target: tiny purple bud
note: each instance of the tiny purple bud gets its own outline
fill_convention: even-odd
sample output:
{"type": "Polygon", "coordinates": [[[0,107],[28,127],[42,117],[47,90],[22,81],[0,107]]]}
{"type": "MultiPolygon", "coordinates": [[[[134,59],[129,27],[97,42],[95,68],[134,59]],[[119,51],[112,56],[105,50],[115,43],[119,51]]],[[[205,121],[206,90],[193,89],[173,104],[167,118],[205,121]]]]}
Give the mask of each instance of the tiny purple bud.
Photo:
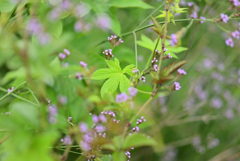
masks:
{"type": "Polygon", "coordinates": [[[227,22],[229,19],[228,15],[222,14],[221,13],[221,18],[224,23],[228,23],[227,22]]]}
{"type": "Polygon", "coordinates": [[[81,61],[80,60],[80,65],[85,68],[87,68],[87,64],[85,62],[81,61]]]}
{"type": "Polygon", "coordinates": [[[142,75],[141,79],[144,83],[145,81],[145,77],[143,76],[142,75]]]}
{"type": "Polygon", "coordinates": [[[70,55],[70,51],[66,49],[63,49],[64,53],[64,54],[69,55],[70,55]]]}

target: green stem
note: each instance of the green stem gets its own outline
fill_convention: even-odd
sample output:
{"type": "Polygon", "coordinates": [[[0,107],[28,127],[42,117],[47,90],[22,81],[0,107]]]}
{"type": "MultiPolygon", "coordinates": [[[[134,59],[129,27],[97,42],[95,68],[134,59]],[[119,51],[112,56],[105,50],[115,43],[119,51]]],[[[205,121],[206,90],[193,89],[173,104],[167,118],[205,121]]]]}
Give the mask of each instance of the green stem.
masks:
{"type": "Polygon", "coordinates": [[[222,27],[218,24],[216,23],[215,25],[220,29],[227,33],[229,32],[229,31],[222,27]]]}
{"type": "Polygon", "coordinates": [[[137,45],[137,39],[135,31],[133,31],[134,39],[135,53],[136,69],[138,66],[138,58],[137,45]]]}

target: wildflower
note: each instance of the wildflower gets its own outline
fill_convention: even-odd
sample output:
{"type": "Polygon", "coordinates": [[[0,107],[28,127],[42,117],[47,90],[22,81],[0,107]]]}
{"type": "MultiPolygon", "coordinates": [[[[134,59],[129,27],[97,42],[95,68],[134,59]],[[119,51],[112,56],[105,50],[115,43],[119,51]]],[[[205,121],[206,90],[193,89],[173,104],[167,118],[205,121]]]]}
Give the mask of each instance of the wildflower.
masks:
{"type": "Polygon", "coordinates": [[[212,98],[211,101],[212,102],[210,102],[213,107],[213,108],[218,109],[222,107],[222,103],[223,104],[221,99],[217,98],[212,98]]]}
{"type": "Polygon", "coordinates": [[[98,16],[96,22],[97,26],[102,29],[104,30],[110,27],[111,25],[111,20],[107,15],[103,14],[102,14],[98,16]]]}
{"type": "Polygon", "coordinates": [[[227,46],[233,47],[234,46],[234,42],[233,42],[232,38],[228,38],[225,42],[227,46]]]}
{"type": "Polygon", "coordinates": [[[65,136],[62,140],[61,138],[61,142],[66,145],[71,145],[72,143],[72,141],[70,137],[69,136],[65,136]]]}
{"type": "Polygon", "coordinates": [[[178,42],[176,34],[171,34],[171,38],[170,42],[171,46],[175,46],[177,43],[178,42]]]}
{"type": "Polygon", "coordinates": [[[107,120],[107,118],[103,115],[99,115],[99,120],[103,123],[105,123],[107,120]]]}
{"type": "Polygon", "coordinates": [[[67,104],[68,100],[69,99],[65,96],[59,95],[58,98],[59,103],[62,105],[63,105],[67,104]]]}
{"type": "Polygon", "coordinates": [[[204,23],[206,18],[202,16],[200,16],[200,19],[204,20],[199,22],[201,23],[204,23]]]}
{"type": "Polygon", "coordinates": [[[145,77],[143,76],[142,75],[141,79],[144,83],[145,81],[145,77]]]}
{"type": "Polygon", "coordinates": [[[158,71],[158,65],[156,63],[154,66],[154,70],[157,71],[158,71]]]}
{"type": "Polygon", "coordinates": [[[94,123],[98,123],[99,120],[97,115],[92,115],[92,120],[94,123]]]}
{"type": "Polygon", "coordinates": [[[128,95],[127,94],[123,92],[123,93],[117,95],[115,101],[118,103],[126,102],[128,99],[128,95]]]}
{"type": "Polygon", "coordinates": [[[227,22],[229,19],[228,15],[222,14],[221,13],[221,18],[224,23],[228,23],[227,22]]]}
{"type": "Polygon", "coordinates": [[[105,131],[106,129],[107,128],[102,125],[99,125],[95,127],[96,131],[100,133],[105,131]]]}
{"type": "Polygon", "coordinates": [[[56,121],[56,117],[58,113],[58,110],[56,106],[52,105],[50,105],[48,109],[49,117],[49,122],[51,123],[55,123],[56,121]]]}
{"type": "Polygon", "coordinates": [[[135,97],[137,93],[137,89],[133,87],[132,87],[128,88],[128,89],[130,96],[135,97]]]}
{"type": "Polygon", "coordinates": [[[184,69],[179,68],[177,72],[180,74],[186,75],[187,74],[186,71],[182,70],[184,69]]]}
{"type": "Polygon", "coordinates": [[[12,87],[12,88],[7,90],[8,92],[9,93],[13,91],[14,89],[14,87],[12,87]]]}
{"type": "Polygon", "coordinates": [[[232,37],[237,38],[235,39],[239,39],[240,32],[236,30],[237,31],[235,31],[231,33],[232,37]]]}
{"type": "Polygon", "coordinates": [[[108,49],[108,50],[103,51],[103,54],[106,56],[110,56],[110,58],[115,56],[112,54],[112,49],[108,49]]]}
{"type": "Polygon", "coordinates": [[[66,49],[63,49],[64,54],[69,55],[70,55],[70,51],[66,49]]]}
{"type": "Polygon", "coordinates": [[[81,80],[82,80],[82,73],[81,75],[78,71],[75,76],[76,79],[81,80]]]}
{"type": "Polygon", "coordinates": [[[68,62],[60,64],[64,67],[68,67],[69,65],[69,63],[68,62]]]}
{"type": "Polygon", "coordinates": [[[197,18],[197,12],[193,12],[190,16],[195,19],[197,18]]]}
{"type": "Polygon", "coordinates": [[[138,72],[140,70],[137,69],[132,71],[134,74],[138,72]]]}
{"type": "Polygon", "coordinates": [[[224,113],[224,114],[226,118],[231,119],[234,117],[234,113],[232,109],[230,108],[228,108],[224,113]]]}
{"type": "Polygon", "coordinates": [[[153,64],[159,61],[155,58],[150,62],[153,64]]]}
{"type": "Polygon", "coordinates": [[[240,2],[237,0],[232,0],[234,6],[236,7],[240,5],[240,2]]]}
{"type": "Polygon", "coordinates": [[[122,39],[118,39],[120,40],[116,43],[116,47],[117,46],[124,42],[122,39]]]}
{"type": "Polygon", "coordinates": [[[80,65],[85,68],[87,68],[87,64],[85,62],[81,61],[80,60],[80,65]]]}
{"type": "Polygon", "coordinates": [[[72,117],[68,117],[68,121],[71,122],[72,122],[72,117]]]}
{"type": "Polygon", "coordinates": [[[167,56],[168,58],[172,58],[172,57],[169,52],[167,56]]]}
{"type": "Polygon", "coordinates": [[[81,32],[83,29],[83,25],[81,21],[77,21],[74,25],[74,30],[77,32],[81,32]]]}
{"type": "Polygon", "coordinates": [[[174,82],[174,86],[175,90],[179,90],[181,87],[179,82],[174,82]]]}
{"type": "Polygon", "coordinates": [[[188,2],[188,6],[191,7],[194,5],[194,2],[188,2]]]}
{"type": "Polygon", "coordinates": [[[71,9],[72,5],[68,0],[63,0],[62,3],[62,8],[63,10],[67,10],[71,9]]]}
{"type": "Polygon", "coordinates": [[[88,130],[88,125],[86,123],[82,122],[80,123],[79,124],[79,128],[80,132],[86,133],[88,130]]]}
{"type": "Polygon", "coordinates": [[[91,144],[87,142],[83,141],[80,141],[80,145],[83,150],[86,151],[90,151],[91,149],[91,144]]]}
{"type": "Polygon", "coordinates": [[[88,14],[91,8],[87,3],[82,2],[76,6],[74,12],[75,16],[79,17],[80,18],[87,14],[87,12],[88,14]]]}
{"type": "Polygon", "coordinates": [[[66,55],[62,53],[59,53],[59,59],[62,60],[66,58],[66,55]]]}

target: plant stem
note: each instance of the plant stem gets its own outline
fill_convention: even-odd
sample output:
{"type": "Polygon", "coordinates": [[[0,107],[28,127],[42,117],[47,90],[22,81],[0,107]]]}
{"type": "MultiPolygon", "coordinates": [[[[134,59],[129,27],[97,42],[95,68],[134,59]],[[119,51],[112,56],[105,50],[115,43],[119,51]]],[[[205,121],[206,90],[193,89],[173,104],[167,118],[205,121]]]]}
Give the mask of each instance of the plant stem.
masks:
{"type": "Polygon", "coordinates": [[[138,58],[137,45],[137,39],[135,31],[133,31],[134,39],[135,53],[136,69],[138,66],[138,58]]]}

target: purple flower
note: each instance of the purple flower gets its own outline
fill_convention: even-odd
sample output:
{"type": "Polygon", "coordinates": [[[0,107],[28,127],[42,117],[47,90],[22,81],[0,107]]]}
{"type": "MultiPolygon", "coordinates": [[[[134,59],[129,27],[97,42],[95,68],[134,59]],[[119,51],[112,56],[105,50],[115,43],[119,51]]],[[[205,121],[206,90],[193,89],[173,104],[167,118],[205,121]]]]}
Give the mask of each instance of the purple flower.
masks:
{"type": "Polygon", "coordinates": [[[188,2],[188,6],[191,7],[194,5],[194,2],[188,2]]]}
{"type": "Polygon", "coordinates": [[[237,38],[235,39],[239,39],[240,32],[237,30],[231,33],[232,37],[237,38]]]}
{"type": "Polygon", "coordinates": [[[179,82],[174,82],[174,86],[175,90],[179,90],[181,87],[179,82]]]}
{"type": "Polygon", "coordinates": [[[222,107],[222,103],[223,104],[221,99],[217,98],[212,98],[211,101],[211,106],[212,104],[213,108],[218,109],[222,107]]]}
{"type": "Polygon", "coordinates": [[[234,40],[233,42],[232,38],[228,38],[225,42],[227,46],[233,47],[234,45],[234,40]]]}
{"type": "Polygon", "coordinates": [[[59,95],[58,98],[59,103],[62,105],[63,105],[67,104],[68,100],[69,99],[65,96],[59,95]]]}
{"type": "Polygon", "coordinates": [[[200,16],[200,19],[204,20],[199,22],[201,23],[204,23],[206,21],[204,21],[206,18],[202,16],[200,16]]]}
{"type": "Polygon", "coordinates": [[[186,75],[187,74],[186,71],[182,70],[184,69],[179,68],[177,72],[180,74],[186,75]]]}
{"type": "Polygon", "coordinates": [[[40,33],[42,34],[38,34],[37,36],[40,43],[40,44],[44,45],[49,43],[51,40],[51,38],[49,34],[47,33],[40,33]]]}
{"type": "Polygon", "coordinates": [[[144,83],[146,81],[144,76],[142,76],[141,79],[144,83]]]}
{"type": "Polygon", "coordinates": [[[195,19],[197,18],[197,12],[193,12],[190,16],[195,19]]]}
{"type": "Polygon", "coordinates": [[[58,115],[58,110],[56,106],[52,105],[50,105],[48,109],[49,117],[49,119],[48,119],[50,123],[54,123],[58,120],[56,120],[57,113],[58,115]]]}
{"type": "Polygon", "coordinates": [[[66,55],[62,53],[59,53],[59,59],[62,60],[66,58],[66,55]]]}
{"type": "Polygon", "coordinates": [[[62,140],[61,138],[61,142],[66,145],[71,145],[72,143],[72,141],[70,137],[69,136],[65,136],[62,140]]]}
{"type": "Polygon", "coordinates": [[[7,90],[8,92],[9,93],[13,91],[14,89],[14,87],[12,87],[12,88],[7,90]]]}
{"type": "Polygon", "coordinates": [[[87,142],[83,141],[80,141],[80,145],[83,150],[86,151],[90,151],[91,149],[91,144],[87,142]]]}
{"type": "Polygon", "coordinates": [[[76,79],[81,80],[82,80],[82,73],[81,75],[78,71],[75,76],[76,79]]]}
{"type": "Polygon", "coordinates": [[[63,0],[62,3],[62,8],[63,10],[67,10],[71,9],[72,5],[71,2],[70,2],[67,0],[63,0]]]}
{"type": "Polygon", "coordinates": [[[83,25],[81,21],[77,21],[74,25],[74,30],[77,32],[81,32],[83,29],[83,25]]]}
{"type": "Polygon", "coordinates": [[[158,71],[158,65],[156,63],[154,66],[154,70],[157,71],[158,71]]]}
{"type": "Polygon", "coordinates": [[[56,8],[52,10],[48,15],[48,19],[51,21],[53,21],[59,19],[61,14],[61,9],[60,8],[56,8]]]}
{"type": "Polygon", "coordinates": [[[71,122],[72,122],[72,117],[68,117],[68,121],[71,122]]]}
{"type": "Polygon", "coordinates": [[[175,46],[177,43],[178,42],[176,34],[171,34],[171,38],[170,42],[171,46],[175,46]]]}
{"type": "Polygon", "coordinates": [[[221,13],[221,18],[224,23],[228,23],[227,22],[229,19],[228,15],[222,14],[221,13]]]}
{"type": "Polygon", "coordinates": [[[63,49],[64,54],[69,55],[70,55],[70,51],[66,49],[63,49]]]}
{"type": "Polygon", "coordinates": [[[137,69],[132,71],[134,74],[138,72],[140,70],[137,69]]]}
{"type": "Polygon", "coordinates": [[[74,11],[76,16],[80,18],[84,16],[89,13],[89,12],[91,8],[87,3],[82,2],[76,6],[74,11]]]}
{"type": "Polygon", "coordinates": [[[128,89],[130,96],[135,97],[137,93],[137,89],[133,87],[132,87],[128,88],[128,89]]]}
{"type": "Polygon", "coordinates": [[[99,120],[103,123],[105,123],[107,120],[107,118],[103,115],[99,115],[99,120]]]}
{"type": "Polygon", "coordinates": [[[92,120],[94,123],[98,123],[99,119],[97,115],[92,115],[92,120]]]}
{"type": "Polygon", "coordinates": [[[79,124],[79,128],[80,132],[86,133],[88,130],[88,125],[86,123],[82,122],[80,123],[79,124]]]}
{"type": "Polygon", "coordinates": [[[230,108],[228,108],[224,113],[226,118],[231,119],[234,117],[234,113],[232,109],[230,108]]]}
{"type": "Polygon", "coordinates": [[[169,52],[167,56],[168,58],[172,58],[171,54],[169,52]]]}
{"type": "Polygon", "coordinates": [[[102,29],[104,30],[111,27],[111,20],[107,15],[103,14],[102,14],[98,16],[96,22],[97,26],[102,29]]]}
{"type": "Polygon", "coordinates": [[[37,33],[42,31],[43,29],[42,25],[39,23],[37,19],[32,18],[32,20],[31,18],[27,24],[27,26],[26,26],[28,30],[29,30],[31,34],[33,33],[37,33]]]}
{"type": "Polygon", "coordinates": [[[106,127],[102,125],[99,125],[95,127],[96,131],[100,133],[105,131],[106,129],[106,127]]]}
{"type": "Polygon", "coordinates": [[[85,62],[81,61],[80,60],[80,65],[85,68],[87,68],[87,64],[85,62]]]}
{"type": "Polygon", "coordinates": [[[127,94],[123,92],[123,93],[117,95],[115,101],[118,103],[126,102],[128,99],[128,95],[127,94]]]}
{"type": "Polygon", "coordinates": [[[237,0],[231,0],[233,1],[233,5],[236,7],[240,5],[240,2],[237,0]]]}

